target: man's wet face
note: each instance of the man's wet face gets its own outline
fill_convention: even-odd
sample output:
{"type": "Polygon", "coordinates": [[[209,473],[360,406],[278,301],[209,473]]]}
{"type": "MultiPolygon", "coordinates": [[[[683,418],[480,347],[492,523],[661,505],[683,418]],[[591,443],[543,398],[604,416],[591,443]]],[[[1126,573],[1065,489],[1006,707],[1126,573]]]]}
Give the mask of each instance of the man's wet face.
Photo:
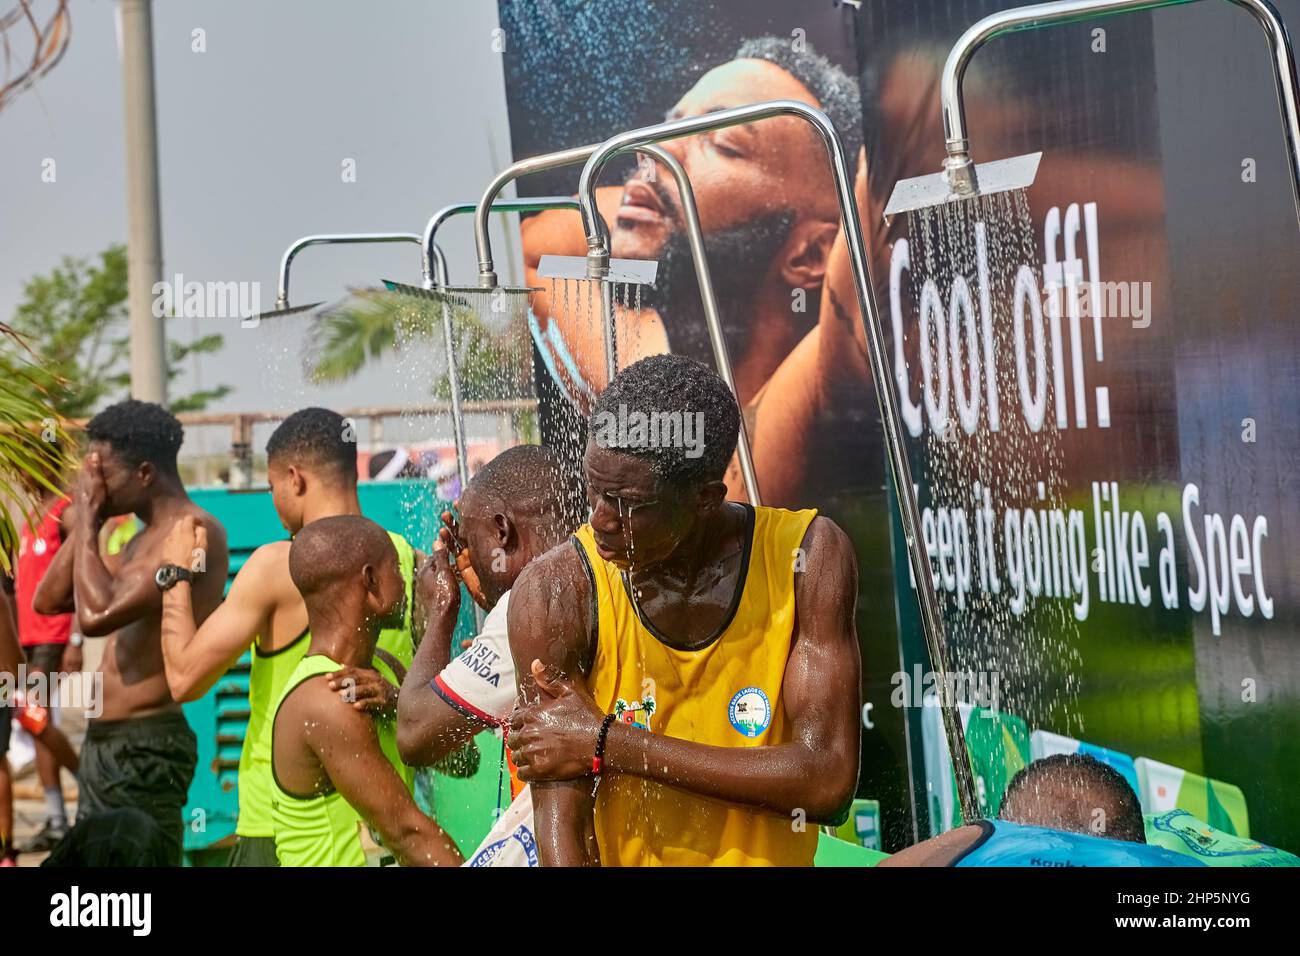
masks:
{"type": "Polygon", "coordinates": [[[673,554],[694,521],[694,516],[684,494],[658,483],[649,460],[603,448],[589,439],[584,459],[591,515],[590,520],[599,556],[622,570],[642,570],[664,560],[673,554]]]}
{"type": "Polygon", "coordinates": [[[90,443],[87,452],[98,455],[105,488],[105,501],[103,511],[105,517],[133,513],[140,502],[142,489],[138,469],[124,460],[108,442],[96,441],[90,443]]]}
{"type": "Polygon", "coordinates": [[[400,626],[404,619],[406,608],[405,582],[402,578],[395,547],[390,555],[386,555],[379,568],[379,595],[382,612],[380,616],[380,627],[385,628],[394,628],[400,626]]]}
{"type": "Polygon", "coordinates": [[[491,501],[471,485],[458,501],[458,535],[462,544],[469,548],[470,562],[489,601],[494,604],[512,584],[501,559],[500,542],[494,515],[501,510],[498,502],[491,501]]]}
{"type": "MultiPolygon", "coordinates": [[[[679,160],[692,184],[702,228],[706,236],[781,210],[820,211],[829,200],[833,216],[834,196],[825,155],[807,124],[794,117],[779,117],[675,140],[660,144],[679,160]]],[[[642,163],[627,183],[615,225],[611,252],[620,258],[659,259],[671,235],[683,228],[680,201],[671,176],[661,167],[642,163]]],[[[817,107],[818,103],[798,80],[776,65],[763,60],[734,60],[707,73],[679,102],[668,118],[692,117],[722,109],[770,99],[795,99],[817,107]]],[[[754,262],[755,270],[767,264],[754,262]]]]}

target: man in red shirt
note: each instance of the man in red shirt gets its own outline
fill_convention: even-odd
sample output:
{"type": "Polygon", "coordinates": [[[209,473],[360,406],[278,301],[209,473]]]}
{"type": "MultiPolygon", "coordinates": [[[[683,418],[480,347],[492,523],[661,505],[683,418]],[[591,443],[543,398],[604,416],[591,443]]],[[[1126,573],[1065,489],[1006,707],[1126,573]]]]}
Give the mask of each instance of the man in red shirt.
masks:
{"type": "MultiPolygon", "coordinates": [[[[19,641],[25,653],[28,677],[38,672],[50,676],[52,688],[54,674],[80,672],[83,663],[81,635],[73,633],[73,613],[44,616],[33,610],[33,595],[66,537],[65,514],[70,501],[63,495],[43,489],[39,522],[34,530],[25,523],[21,523],[19,551],[15,571],[15,604],[19,641]]],[[[60,779],[60,765],[76,772],[75,754],[62,732],[51,721],[39,735],[33,735],[38,773],[45,797],[47,817],[44,827],[30,842],[19,848],[19,852],[44,852],[52,849],[67,833],[68,825],[60,779]]],[[[52,709],[53,699],[33,702],[52,709]]]]}

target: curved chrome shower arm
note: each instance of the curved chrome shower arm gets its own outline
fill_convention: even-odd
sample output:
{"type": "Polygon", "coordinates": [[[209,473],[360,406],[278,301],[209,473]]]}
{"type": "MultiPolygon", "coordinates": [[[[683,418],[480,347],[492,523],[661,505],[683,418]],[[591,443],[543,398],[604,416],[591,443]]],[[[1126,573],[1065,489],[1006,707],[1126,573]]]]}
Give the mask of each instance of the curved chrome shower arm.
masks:
{"type": "MultiPolygon", "coordinates": [[[[1190,3],[1198,0],[1059,0],[1052,2],[1014,8],[989,15],[967,29],[951,50],[944,67],[940,88],[947,157],[943,164],[950,184],[956,192],[969,195],[979,190],[969,152],[962,88],[965,71],[975,53],[988,41],[1008,33],[1122,13],[1190,3]]],[[[1295,58],[1283,20],[1273,4],[1265,0],[1227,0],[1249,12],[1265,32],[1272,51],[1273,69],[1291,166],[1293,197],[1300,218],[1300,101],[1298,97],[1295,58]]]]}
{"type": "MultiPolygon", "coordinates": [[[[294,241],[283,254],[279,270],[276,309],[284,309],[289,307],[288,291],[291,264],[298,253],[309,246],[337,244],[357,244],[399,242],[421,242],[421,236],[413,233],[343,233],[341,234],[320,234],[305,236],[294,241]]],[[[437,257],[445,263],[441,250],[436,250],[437,257]]]]}
{"type": "MultiPolygon", "coordinates": [[[[494,198],[508,183],[524,175],[587,162],[598,153],[605,153],[607,158],[627,152],[637,152],[663,164],[673,177],[682,201],[683,213],[702,303],[716,363],[724,380],[739,402],[729,357],[721,330],[721,322],[706,255],[692,186],[681,164],[669,152],[648,142],[606,151],[607,143],[593,144],[521,160],[500,173],[490,184],[477,208],[475,235],[480,267],[480,287],[493,288],[497,284],[488,231],[488,205],[500,202],[494,198]]],[[[737,453],[747,495],[753,505],[761,502],[750,446],[742,415],[737,453]]],[[[608,377],[614,376],[613,328],[608,315],[604,329],[608,377]]],[[[585,232],[589,221],[596,221],[607,236],[608,230],[593,201],[592,209],[582,211],[585,232]]],[[[606,300],[601,309],[607,313],[612,306],[606,300]]]]}
{"type": "MultiPolygon", "coordinates": [[[[422,269],[425,288],[447,285],[449,280],[445,258],[441,256],[436,245],[436,232],[445,221],[457,215],[475,213],[479,206],[472,202],[451,204],[442,208],[431,217],[425,227],[422,243],[423,252],[422,269]]],[[[579,209],[578,203],[575,197],[554,196],[517,199],[493,199],[489,212],[532,212],[556,209],[579,209]]]]}
{"type": "MultiPolygon", "coordinates": [[[[810,124],[824,143],[832,170],[868,347],[868,355],[881,416],[904,536],[915,584],[923,630],[932,665],[942,680],[948,671],[945,631],[928,557],[920,535],[920,509],[912,488],[911,471],[904,442],[902,422],[891,384],[895,380],[885,352],[883,333],[873,298],[873,287],[847,158],[836,128],[823,112],[799,101],[781,100],[752,104],[672,121],[620,134],[606,141],[588,160],[581,174],[579,193],[589,248],[589,263],[609,255],[608,231],[596,212],[594,186],[601,166],[614,154],[655,143],[779,116],[795,116],[810,124]]],[[[957,708],[950,703],[941,706],[964,822],[974,822],[979,815],[974,781],[957,708]]]]}

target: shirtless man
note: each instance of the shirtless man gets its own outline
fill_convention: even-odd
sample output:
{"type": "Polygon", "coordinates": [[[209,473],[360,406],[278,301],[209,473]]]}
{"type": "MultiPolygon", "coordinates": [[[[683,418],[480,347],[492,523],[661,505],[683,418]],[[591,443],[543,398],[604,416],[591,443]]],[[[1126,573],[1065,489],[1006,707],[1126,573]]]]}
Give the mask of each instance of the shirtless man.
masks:
{"type": "Polygon", "coordinates": [[[621,371],[597,402],[585,458],[591,519],[574,537],[577,547],[557,547],[525,568],[513,588],[507,623],[522,698],[532,704],[514,717],[509,741],[522,779],[531,780],[542,865],[812,865],[819,823],[836,823],[846,815],[858,780],[860,736],[860,660],[855,628],[856,562],[850,540],[835,524],[811,511],[791,512],[727,502],[723,474],[736,446],[740,413],[730,391],[714,372],[683,356],[660,355],[643,359],[621,371]],[[634,414],[698,416],[705,442],[655,441],[630,425],[634,414]],[[610,428],[609,412],[627,426],[610,428]],[[593,797],[593,773],[602,777],[593,797]]]}
{"type": "MultiPolygon", "coordinates": [[[[311,638],[305,655],[288,678],[272,719],[273,815],[277,854],[283,866],[362,866],[367,860],[360,836],[360,822],[368,824],[402,866],[460,865],[461,857],[450,837],[416,806],[405,778],[392,724],[378,721],[340,698],[330,679],[338,670],[369,667],[380,631],[400,625],[405,613],[406,591],[395,546],[382,528],[362,516],[344,515],[319,519],[300,530],[289,551],[289,572],[306,605],[311,638]]],[[[438,544],[432,559],[447,562],[447,552],[438,544]]]]}
{"type": "Polygon", "coordinates": [[[75,608],[78,628],[86,637],[107,637],[102,660],[102,715],[90,722],[80,758],[78,820],[103,810],[132,806],[145,810],[156,820],[168,840],[169,856],[180,864],[183,832],[182,810],[197,760],[196,739],[171,694],[164,671],[160,634],[163,591],[189,579],[197,620],[204,620],[221,600],[228,569],[226,534],[219,521],[189,500],[176,467],[184,430],[176,418],[159,405],[130,399],[104,409],[87,424],[88,452],[74,492],[73,530],[37,589],[33,604],[40,614],[64,613],[75,608]],[[174,525],[187,517],[205,529],[208,549],[181,566],[164,561],[164,544],[174,525]],[[134,513],[145,526],[117,556],[100,557],[98,533],[107,517],[134,513]]]}

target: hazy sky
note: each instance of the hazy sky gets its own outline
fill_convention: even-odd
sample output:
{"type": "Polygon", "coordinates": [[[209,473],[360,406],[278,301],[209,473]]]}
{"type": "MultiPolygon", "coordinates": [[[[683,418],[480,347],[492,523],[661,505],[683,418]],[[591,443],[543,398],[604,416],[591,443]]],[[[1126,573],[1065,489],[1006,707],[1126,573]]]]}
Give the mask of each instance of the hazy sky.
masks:
{"type": "MultiPolygon", "coordinates": [[[[272,308],[280,253],[292,239],[311,232],[420,231],[432,212],[450,202],[476,198],[510,153],[501,62],[491,43],[498,14],[493,0],[167,0],[153,3],[164,277],[182,273],[186,281],[260,282],[263,308],[272,308]],[[356,183],[342,182],[343,159],[355,159],[356,183]],[[206,52],[192,51],[195,29],[205,30],[206,52]]],[[[74,0],[70,48],[54,70],[0,113],[0,319],[11,317],[27,278],[50,270],[65,255],[90,257],[127,237],[122,79],[114,1],[74,0]],[[44,159],[56,160],[57,182],[41,182],[44,159]]],[[[213,410],[296,407],[307,400],[339,407],[414,400],[390,366],[371,367],[345,386],[306,393],[274,369],[295,369],[294,363],[268,357],[268,338],[231,321],[173,319],[167,334],[187,340],[196,322],[200,332],[225,331],[225,351],[203,359],[202,385],[231,384],[236,390],[213,410]]],[[[380,277],[419,282],[419,255],[416,245],[312,248],[295,260],[291,289],[294,303],[338,298],[348,285],[373,285],[380,277]]],[[[476,272],[469,217],[454,220],[439,232],[455,278],[468,282],[476,272]]],[[[182,395],[195,385],[188,372],[171,390],[182,395]]],[[[36,13],[48,16],[48,0],[35,0],[36,13]]],[[[28,53],[15,29],[10,41],[28,53]]]]}

